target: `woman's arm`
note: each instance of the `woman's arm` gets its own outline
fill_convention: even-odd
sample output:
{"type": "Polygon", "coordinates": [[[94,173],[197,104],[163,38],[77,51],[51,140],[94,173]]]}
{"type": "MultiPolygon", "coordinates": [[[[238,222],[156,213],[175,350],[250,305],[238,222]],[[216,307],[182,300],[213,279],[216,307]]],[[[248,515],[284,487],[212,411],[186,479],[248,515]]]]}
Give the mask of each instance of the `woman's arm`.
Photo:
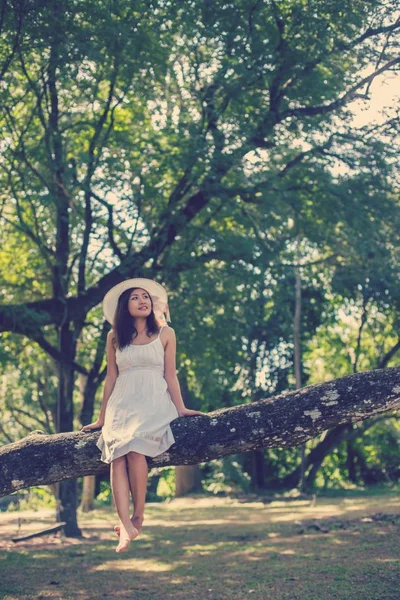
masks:
{"type": "Polygon", "coordinates": [[[203,415],[207,414],[200,411],[189,409],[185,407],[181,392],[179,381],[176,374],[176,338],[174,329],[168,326],[165,329],[166,344],[164,352],[164,377],[167,382],[169,391],[171,398],[177,409],[179,416],[203,415]]]}
{"type": "Polygon", "coordinates": [[[115,385],[116,380],[118,376],[118,367],[116,361],[115,349],[113,343],[114,333],[111,329],[107,337],[107,372],[103,394],[102,404],[99,417],[98,417],[97,421],[92,424],[84,426],[81,431],[90,431],[104,426],[105,416],[107,403],[115,385]]]}
{"type": "Polygon", "coordinates": [[[107,335],[107,343],[106,347],[107,355],[107,372],[103,394],[102,404],[100,412],[99,421],[104,422],[107,403],[110,396],[113,390],[119,373],[116,361],[116,350],[114,344],[114,340],[115,336],[112,328],[107,335]]]}

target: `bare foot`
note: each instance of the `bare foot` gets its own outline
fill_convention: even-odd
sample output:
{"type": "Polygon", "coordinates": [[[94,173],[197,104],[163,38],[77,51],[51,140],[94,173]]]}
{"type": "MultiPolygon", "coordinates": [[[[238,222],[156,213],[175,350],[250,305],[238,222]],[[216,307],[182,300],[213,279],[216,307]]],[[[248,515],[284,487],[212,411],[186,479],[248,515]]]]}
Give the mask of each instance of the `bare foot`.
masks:
{"type": "MultiPolygon", "coordinates": [[[[144,517],[136,517],[134,516],[130,518],[133,525],[138,531],[139,533],[142,528],[144,517]]],[[[114,526],[114,530],[119,538],[120,534],[120,525],[116,525],[118,526],[114,526]]]]}
{"type": "Polygon", "coordinates": [[[122,526],[121,536],[120,537],[120,541],[116,549],[117,553],[126,551],[129,546],[131,541],[136,538],[139,532],[133,525],[129,527],[129,531],[122,526]]]}

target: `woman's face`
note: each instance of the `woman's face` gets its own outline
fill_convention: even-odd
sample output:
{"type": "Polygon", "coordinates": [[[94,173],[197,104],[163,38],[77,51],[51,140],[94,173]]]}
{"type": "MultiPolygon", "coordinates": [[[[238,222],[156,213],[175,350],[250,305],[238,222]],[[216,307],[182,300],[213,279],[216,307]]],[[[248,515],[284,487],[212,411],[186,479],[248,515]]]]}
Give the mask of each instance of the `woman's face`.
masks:
{"type": "Polygon", "coordinates": [[[151,310],[151,299],[149,293],[145,290],[141,288],[135,288],[130,294],[128,305],[128,309],[130,314],[134,317],[146,317],[150,314],[151,310]]]}

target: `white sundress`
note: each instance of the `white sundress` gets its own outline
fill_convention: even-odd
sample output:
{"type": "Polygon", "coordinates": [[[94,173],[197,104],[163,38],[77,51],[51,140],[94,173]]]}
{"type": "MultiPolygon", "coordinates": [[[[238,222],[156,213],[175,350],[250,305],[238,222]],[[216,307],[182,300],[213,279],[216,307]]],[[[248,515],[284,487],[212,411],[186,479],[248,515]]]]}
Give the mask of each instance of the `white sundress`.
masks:
{"type": "Polygon", "coordinates": [[[160,328],[158,337],[150,343],[142,344],[131,344],[121,350],[116,348],[116,360],[119,372],[115,385],[106,406],[105,419],[100,436],[96,444],[101,451],[101,461],[107,463],[132,451],[154,457],[166,451],[175,441],[169,423],[180,416],[172,401],[164,375],[164,348],[160,336],[165,325],[160,328]]]}

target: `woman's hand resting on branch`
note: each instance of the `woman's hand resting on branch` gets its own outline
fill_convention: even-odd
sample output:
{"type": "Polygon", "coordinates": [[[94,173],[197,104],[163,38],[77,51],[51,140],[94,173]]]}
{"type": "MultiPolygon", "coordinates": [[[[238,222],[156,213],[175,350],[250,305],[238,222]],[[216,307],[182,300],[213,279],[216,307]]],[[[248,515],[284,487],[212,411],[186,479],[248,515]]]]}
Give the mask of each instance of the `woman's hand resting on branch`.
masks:
{"type": "Polygon", "coordinates": [[[185,408],[180,411],[178,411],[179,416],[182,417],[200,415],[207,416],[207,413],[205,413],[201,411],[185,408]]]}
{"type": "MultiPolygon", "coordinates": [[[[178,412],[180,417],[195,416],[197,415],[208,416],[207,414],[201,411],[185,408],[178,412]]],[[[99,419],[97,421],[91,424],[85,426],[81,428],[80,432],[89,432],[97,429],[101,429],[104,425],[104,421],[99,419]]]]}
{"type": "Polygon", "coordinates": [[[91,424],[84,426],[80,431],[86,432],[90,432],[92,430],[99,429],[103,427],[104,423],[105,422],[99,419],[97,421],[91,424]]]}

